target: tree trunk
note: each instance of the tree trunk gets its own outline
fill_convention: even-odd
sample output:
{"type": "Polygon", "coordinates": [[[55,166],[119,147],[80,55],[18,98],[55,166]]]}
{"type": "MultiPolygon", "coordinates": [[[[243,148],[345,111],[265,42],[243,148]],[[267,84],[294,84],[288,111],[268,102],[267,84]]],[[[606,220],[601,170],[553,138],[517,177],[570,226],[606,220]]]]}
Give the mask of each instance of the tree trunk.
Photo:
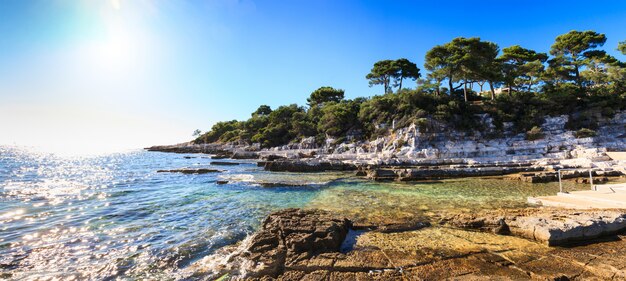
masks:
{"type": "Polygon", "coordinates": [[[402,84],[403,78],[401,75],[399,85],[398,91],[399,93],[402,88],[402,84]]]}
{"type": "Polygon", "coordinates": [[[582,82],[580,78],[579,68],[578,65],[575,64],[574,66],[575,68],[575,73],[576,83],[578,86],[581,91],[583,89],[582,84],[582,82]]]}
{"type": "Polygon", "coordinates": [[[491,99],[494,100],[495,100],[495,91],[493,85],[493,84],[490,80],[489,83],[491,94],[491,99]]]}
{"type": "Polygon", "coordinates": [[[454,90],[453,87],[452,77],[450,75],[449,79],[449,83],[448,81],[449,87],[449,91],[451,97],[452,95],[454,90]]]}
{"type": "Polygon", "coordinates": [[[386,95],[389,91],[389,77],[385,77],[384,80],[384,91],[386,95]]]}
{"type": "Polygon", "coordinates": [[[468,102],[467,89],[467,82],[468,81],[464,80],[463,84],[464,90],[463,88],[464,94],[464,98],[465,102],[468,102]]]}

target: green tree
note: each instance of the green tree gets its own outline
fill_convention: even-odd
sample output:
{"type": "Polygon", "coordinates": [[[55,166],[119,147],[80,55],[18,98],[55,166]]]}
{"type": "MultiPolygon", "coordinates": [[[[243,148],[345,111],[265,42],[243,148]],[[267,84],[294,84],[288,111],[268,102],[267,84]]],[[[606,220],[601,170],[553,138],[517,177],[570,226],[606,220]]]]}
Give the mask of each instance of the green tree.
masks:
{"type": "Polygon", "coordinates": [[[461,86],[455,88],[453,85],[459,75],[460,75],[462,55],[450,42],[443,45],[437,45],[427,52],[425,58],[425,68],[430,71],[429,77],[434,80],[438,81],[442,81],[447,79],[450,93],[451,93],[461,86]]]}
{"type": "Polygon", "coordinates": [[[575,30],[557,37],[554,44],[551,47],[550,54],[555,57],[549,61],[550,67],[554,69],[549,73],[556,76],[557,80],[574,82],[581,91],[583,88],[583,80],[580,73],[587,63],[591,52],[596,52],[596,48],[604,45],[606,41],[606,35],[591,31],[575,31],[575,30]]]}
{"type": "Polygon", "coordinates": [[[327,135],[333,137],[340,137],[346,134],[351,129],[357,126],[359,109],[360,109],[359,102],[351,101],[344,101],[337,103],[330,103],[322,109],[323,114],[318,124],[318,130],[327,135]]]}
{"type": "Polygon", "coordinates": [[[498,80],[498,64],[496,57],[499,49],[496,43],[481,41],[478,37],[469,38],[459,37],[443,45],[436,46],[427,52],[425,59],[425,68],[431,72],[429,78],[440,81],[447,80],[450,92],[453,93],[458,89],[463,87],[464,99],[468,101],[468,85],[478,81],[485,81],[489,82],[492,88],[494,83],[498,80]],[[456,86],[453,84],[458,82],[461,83],[456,86]]]}
{"type": "Polygon", "coordinates": [[[395,65],[399,70],[393,78],[395,79],[394,86],[398,86],[398,91],[402,91],[402,84],[404,79],[410,79],[414,81],[421,76],[420,71],[416,64],[404,58],[402,58],[395,61],[395,65]]]}
{"type": "Polygon", "coordinates": [[[209,132],[207,132],[196,139],[195,143],[211,143],[221,141],[227,141],[232,138],[235,134],[235,132],[241,128],[241,122],[235,120],[231,120],[233,121],[218,122],[214,124],[209,132]],[[228,137],[223,137],[226,135],[228,137]]]}
{"type": "Polygon", "coordinates": [[[623,42],[619,42],[618,46],[618,50],[623,54],[626,55],[626,41],[621,41],[623,42]]]}
{"type": "Polygon", "coordinates": [[[593,92],[597,93],[607,91],[609,91],[612,84],[618,84],[623,83],[622,77],[619,77],[619,71],[622,67],[617,59],[607,54],[603,51],[586,52],[586,65],[585,69],[581,71],[580,75],[588,92],[593,92]]]}
{"type": "Polygon", "coordinates": [[[312,92],[310,96],[307,101],[310,107],[328,102],[338,102],[344,99],[344,90],[332,88],[332,87],[325,86],[319,88],[313,92],[312,92]]]}
{"type": "Polygon", "coordinates": [[[464,84],[464,97],[466,102],[468,100],[467,93],[468,89],[467,85],[476,82],[485,82],[489,83],[491,94],[491,98],[495,100],[494,84],[501,80],[500,70],[501,66],[500,61],[497,60],[499,49],[498,45],[492,42],[482,41],[476,37],[460,41],[461,45],[461,48],[465,53],[463,61],[462,59],[463,73],[465,77],[464,84]]]}
{"type": "Polygon", "coordinates": [[[198,129],[197,129],[193,131],[192,135],[193,137],[197,137],[201,135],[202,133],[202,131],[198,129]]]}
{"type": "Polygon", "coordinates": [[[502,62],[502,75],[503,81],[509,89],[511,95],[518,86],[526,85],[528,90],[530,91],[533,85],[541,75],[544,69],[543,63],[547,61],[548,56],[544,53],[538,53],[533,50],[523,48],[518,45],[516,45],[502,49],[502,55],[497,59],[502,62]]]}
{"type": "Polygon", "coordinates": [[[392,91],[391,84],[391,79],[396,77],[400,77],[400,69],[394,60],[382,60],[377,62],[376,62],[370,72],[366,75],[366,79],[368,79],[370,87],[374,85],[384,85],[384,93],[389,93],[392,91]]]}
{"type": "Polygon", "coordinates": [[[261,105],[256,111],[252,113],[252,116],[265,116],[269,115],[272,111],[271,107],[267,105],[261,105]]]}

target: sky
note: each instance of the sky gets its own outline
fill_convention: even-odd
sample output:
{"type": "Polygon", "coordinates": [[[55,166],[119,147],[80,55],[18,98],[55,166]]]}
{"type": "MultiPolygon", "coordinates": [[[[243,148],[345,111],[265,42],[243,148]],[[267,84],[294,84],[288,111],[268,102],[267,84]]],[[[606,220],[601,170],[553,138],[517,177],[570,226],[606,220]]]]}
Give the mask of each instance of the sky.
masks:
{"type": "Polygon", "coordinates": [[[405,57],[422,67],[425,53],[434,46],[445,43],[458,36],[477,37],[497,43],[501,48],[517,44],[546,53],[557,35],[573,30],[593,30],[606,34],[608,39],[604,47],[610,54],[626,61],[615,49],[618,42],[626,40],[626,0],[607,1],[397,1],[301,0],[278,1],[236,0],[177,1],[141,0],[0,0],[0,145],[30,146],[52,151],[92,152],[113,151],[189,141],[194,129],[208,130],[217,121],[247,118],[260,105],[305,104],[309,94],[318,87],[327,86],[344,89],[348,98],[381,94],[381,87],[369,87],[365,77],[375,61],[405,57]]]}

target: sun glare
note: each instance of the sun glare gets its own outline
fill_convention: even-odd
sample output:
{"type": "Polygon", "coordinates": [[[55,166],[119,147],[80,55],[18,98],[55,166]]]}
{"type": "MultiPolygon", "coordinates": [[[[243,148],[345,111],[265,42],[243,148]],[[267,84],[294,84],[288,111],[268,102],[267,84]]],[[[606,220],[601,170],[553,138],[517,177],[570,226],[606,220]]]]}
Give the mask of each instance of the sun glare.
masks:
{"type": "Polygon", "coordinates": [[[115,10],[120,10],[121,6],[120,0],[112,0],[110,1],[112,6],[115,10]]]}

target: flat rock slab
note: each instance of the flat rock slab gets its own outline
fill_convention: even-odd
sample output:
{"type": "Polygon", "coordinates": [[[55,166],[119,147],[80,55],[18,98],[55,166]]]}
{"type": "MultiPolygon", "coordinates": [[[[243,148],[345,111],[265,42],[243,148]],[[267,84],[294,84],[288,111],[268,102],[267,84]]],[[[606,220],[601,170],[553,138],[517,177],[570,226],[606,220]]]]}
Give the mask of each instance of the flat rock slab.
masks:
{"type": "MultiPolygon", "coordinates": [[[[439,226],[398,232],[364,231],[353,237],[353,246],[348,252],[339,252],[338,242],[346,237],[345,231],[351,226],[349,221],[326,212],[317,210],[288,209],[271,214],[267,217],[258,231],[237,245],[226,247],[220,250],[220,262],[208,257],[191,266],[195,277],[206,279],[206,272],[210,271],[208,280],[222,277],[228,280],[443,280],[602,280],[614,279],[621,280],[626,279],[626,237],[618,235],[613,239],[598,243],[565,248],[553,247],[524,238],[487,232],[439,226]]],[[[567,216],[593,217],[609,215],[602,213],[571,214],[567,212],[549,212],[545,210],[522,209],[482,213],[483,217],[499,215],[537,217],[550,213],[554,221],[567,220],[567,216]]],[[[467,222],[474,227],[489,225],[489,220],[467,222]]]]}
{"type": "Polygon", "coordinates": [[[196,169],[187,168],[183,168],[184,169],[159,170],[156,172],[158,173],[174,173],[193,174],[199,174],[216,173],[223,172],[220,170],[202,168],[196,169]]]}
{"type": "Polygon", "coordinates": [[[458,227],[465,228],[486,230],[500,234],[510,234],[543,242],[551,246],[568,244],[578,242],[591,240],[605,236],[615,234],[626,230],[626,210],[592,210],[583,212],[574,210],[546,209],[530,209],[526,210],[510,211],[504,214],[502,211],[486,212],[479,214],[459,214],[443,219],[443,223],[458,227]]]}
{"type": "Polygon", "coordinates": [[[235,166],[240,165],[240,163],[232,162],[217,161],[213,161],[209,163],[211,164],[209,165],[226,166],[235,166]]]}

